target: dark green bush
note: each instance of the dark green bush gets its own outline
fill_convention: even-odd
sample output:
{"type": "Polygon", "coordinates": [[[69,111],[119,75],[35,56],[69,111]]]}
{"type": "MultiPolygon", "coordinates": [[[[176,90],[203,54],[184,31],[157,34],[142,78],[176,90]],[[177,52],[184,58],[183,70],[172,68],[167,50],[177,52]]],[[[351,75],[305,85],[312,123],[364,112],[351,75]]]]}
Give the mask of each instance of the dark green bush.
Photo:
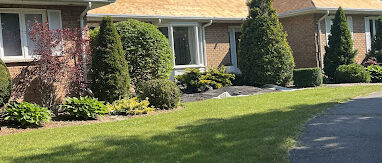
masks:
{"type": "Polygon", "coordinates": [[[335,75],[335,79],[337,83],[369,83],[371,79],[369,71],[368,73],[363,66],[356,64],[351,64],[349,65],[342,65],[336,70],[335,75]]]}
{"type": "Polygon", "coordinates": [[[225,67],[221,67],[217,69],[216,68],[212,68],[207,72],[203,73],[198,69],[186,69],[186,72],[183,74],[175,77],[180,84],[184,87],[184,91],[187,92],[202,92],[208,90],[208,88],[218,89],[224,87],[232,85],[232,80],[236,79],[234,74],[225,73],[225,67]]]}
{"type": "Polygon", "coordinates": [[[326,53],[324,57],[324,66],[325,64],[324,71],[329,78],[333,79],[337,68],[341,65],[347,65],[355,63],[354,58],[358,52],[353,49],[353,42],[351,32],[348,26],[347,19],[344,12],[341,7],[337,11],[331,30],[331,34],[329,37],[329,41],[328,46],[325,47],[326,53]]]}
{"type": "Polygon", "coordinates": [[[370,74],[371,78],[371,82],[374,83],[381,83],[382,81],[382,68],[381,66],[371,65],[373,66],[369,66],[368,65],[367,70],[370,74]]]}
{"type": "Polygon", "coordinates": [[[108,113],[108,109],[107,108],[102,101],[98,101],[96,98],[86,97],[74,98],[76,97],[72,98],[66,98],[66,99],[65,103],[61,105],[64,110],[70,114],[70,116],[76,119],[82,119],[86,120],[91,119],[96,119],[98,115],[103,115],[108,113]]]}
{"type": "Polygon", "coordinates": [[[376,34],[374,38],[372,40],[372,44],[371,49],[366,58],[371,58],[373,57],[377,59],[378,63],[382,63],[382,16],[380,16],[376,21],[376,34]]]}
{"type": "Polygon", "coordinates": [[[143,81],[146,81],[154,79],[167,79],[170,77],[174,62],[173,61],[174,57],[168,40],[157,28],[157,27],[151,24],[138,21],[138,20],[129,19],[129,20],[124,21],[116,23],[116,28],[119,33],[120,34],[124,52],[124,54],[129,65],[129,71],[131,79],[133,84],[143,81]]]}
{"type": "Polygon", "coordinates": [[[17,103],[19,102],[14,102],[9,104],[8,104],[6,109],[5,110],[6,115],[5,120],[15,122],[19,124],[24,127],[36,125],[38,125],[38,126],[42,124],[42,122],[49,122],[51,118],[51,113],[49,109],[47,108],[41,107],[36,104],[26,103],[28,102],[17,103]]]}
{"type": "Polygon", "coordinates": [[[11,77],[9,71],[7,67],[1,59],[0,60],[0,108],[6,104],[10,98],[12,89],[12,82],[11,77]]]}
{"type": "Polygon", "coordinates": [[[181,93],[180,90],[175,83],[169,80],[163,79],[155,79],[157,80],[152,80],[144,82],[141,83],[138,88],[137,94],[140,99],[144,99],[148,98],[150,104],[157,108],[162,109],[172,109],[177,107],[180,103],[180,97],[181,93]]]}
{"type": "Polygon", "coordinates": [[[242,36],[239,44],[238,63],[240,69],[248,85],[252,85],[261,86],[267,84],[286,85],[291,83],[293,74],[294,62],[292,51],[286,39],[287,35],[283,30],[283,28],[279,21],[277,12],[272,6],[274,0],[253,0],[248,3],[250,10],[249,15],[242,25],[242,36]]]}
{"type": "Polygon", "coordinates": [[[115,28],[111,17],[105,17],[101,24],[100,29],[99,35],[97,36],[96,43],[93,42],[95,49],[91,50],[93,51],[92,67],[93,71],[92,78],[92,83],[91,87],[94,94],[98,99],[112,103],[113,101],[121,99],[129,96],[130,89],[130,80],[128,66],[127,62],[123,54],[123,51],[121,41],[116,29],[115,28]]]}
{"type": "Polygon", "coordinates": [[[295,69],[294,72],[293,76],[294,84],[297,87],[313,87],[322,85],[323,81],[323,77],[322,72],[320,68],[304,68],[300,69],[295,69]]]}

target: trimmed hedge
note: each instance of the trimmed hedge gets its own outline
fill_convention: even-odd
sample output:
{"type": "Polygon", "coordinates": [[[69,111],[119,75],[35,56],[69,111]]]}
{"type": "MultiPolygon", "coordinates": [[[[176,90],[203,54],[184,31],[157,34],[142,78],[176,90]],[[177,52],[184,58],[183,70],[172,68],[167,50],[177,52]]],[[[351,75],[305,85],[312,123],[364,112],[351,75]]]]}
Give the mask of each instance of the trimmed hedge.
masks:
{"type": "Polygon", "coordinates": [[[297,87],[313,87],[322,85],[323,81],[323,77],[322,72],[320,68],[303,68],[301,69],[295,69],[293,74],[294,84],[297,87]]]}
{"type": "Polygon", "coordinates": [[[101,24],[100,29],[99,35],[97,37],[96,41],[92,43],[96,48],[92,50],[93,54],[92,63],[92,68],[94,73],[92,76],[92,83],[91,87],[94,94],[99,100],[104,101],[111,103],[116,100],[118,100],[129,96],[130,90],[130,81],[128,65],[126,60],[124,56],[121,42],[120,37],[114,25],[111,17],[105,17],[101,24]]]}
{"type": "Polygon", "coordinates": [[[162,109],[166,109],[166,110],[175,108],[180,104],[180,100],[181,92],[177,85],[173,82],[169,80],[165,79],[155,79],[157,80],[152,80],[144,82],[141,83],[138,88],[137,94],[140,99],[143,100],[148,98],[148,100],[150,104],[157,108],[162,109]]]}
{"type": "Polygon", "coordinates": [[[0,107],[4,106],[7,103],[11,96],[12,86],[12,80],[9,71],[7,67],[1,59],[0,60],[0,107]]]}
{"type": "Polygon", "coordinates": [[[365,70],[366,69],[362,66],[357,64],[352,64],[348,65],[342,65],[336,70],[335,75],[335,79],[337,83],[368,83],[371,81],[371,77],[369,72],[365,70]]]}

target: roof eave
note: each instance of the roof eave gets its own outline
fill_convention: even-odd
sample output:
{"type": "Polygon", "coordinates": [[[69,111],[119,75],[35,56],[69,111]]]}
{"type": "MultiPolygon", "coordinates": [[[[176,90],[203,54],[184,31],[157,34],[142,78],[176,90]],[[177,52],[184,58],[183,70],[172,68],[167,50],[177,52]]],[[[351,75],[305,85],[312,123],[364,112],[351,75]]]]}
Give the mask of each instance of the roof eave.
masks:
{"type": "Polygon", "coordinates": [[[90,13],[87,15],[88,21],[101,21],[103,17],[108,16],[112,17],[117,20],[129,19],[133,19],[152,20],[158,19],[171,20],[176,20],[181,21],[179,20],[194,21],[207,21],[211,20],[221,22],[238,22],[238,23],[242,22],[247,18],[243,17],[244,18],[236,17],[211,17],[183,16],[169,16],[149,15],[138,15],[118,14],[96,14],[90,13]]]}
{"type": "Polygon", "coordinates": [[[91,2],[95,8],[107,5],[115,2],[117,0],[53,0],[55,1],[49,0],[0,0],[0,3],[3,4],[14,4],[33,5],[72,5],[83,6],[87,6],[89,2],[91,2]]]}
{"type": "MultiPolygon", "coordinates": [[[[331,13],[335,13],[338,9],[339,8],[329,7],[331,8],[321,7],[309,7],[311,8],[307,8],[296,10],[285,12],[279,14],[279,18],[283,18],[295,16],[308,14],[313,13],[324,13],[327,11],[329,11],[331,13]]],[[[359,8],[361,9],[353,8],[343,8],[346,14],[363,14],[374,15],[378,15],[382,14],[382,9],[365,9],[359,8]]]]}

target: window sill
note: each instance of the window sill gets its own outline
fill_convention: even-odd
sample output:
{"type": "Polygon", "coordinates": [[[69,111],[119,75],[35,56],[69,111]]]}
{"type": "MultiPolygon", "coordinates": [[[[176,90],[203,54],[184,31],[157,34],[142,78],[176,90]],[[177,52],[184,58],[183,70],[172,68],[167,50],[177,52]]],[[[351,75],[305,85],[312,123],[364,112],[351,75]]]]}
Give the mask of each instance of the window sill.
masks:
{"type": "Polygon", "coordinates": [[[3,59],[3,62],[6,63],[19,63],[32,62],[36,59],[33,58],[21,58],[17,59],[3,59]]]}
{"type": "Polygon", "coordinates": [[[174,66],[174,70],[180,70],[190,68],[205,68],[205,66],[203,65],[177,65],[179,66],[174,66]]]}

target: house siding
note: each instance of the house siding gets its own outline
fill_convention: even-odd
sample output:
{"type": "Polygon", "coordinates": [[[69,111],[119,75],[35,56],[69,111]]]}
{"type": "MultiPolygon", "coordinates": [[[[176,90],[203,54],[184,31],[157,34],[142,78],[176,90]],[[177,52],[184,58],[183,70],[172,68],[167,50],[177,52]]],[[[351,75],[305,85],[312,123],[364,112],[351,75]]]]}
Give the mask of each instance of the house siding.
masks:
{"type": "Polygon", "coordinates": [[[318,51],[316,45],[316,35],[317,27],[314,22],[315,16],[314,14],[307,14],[309,15],[296,16],[292,17],[282,18],[280,20],[286,33],[288,34],[287,39],[291,48],[293,52],[296,68],[300,68],[317,67],[319,66],[318,55],[318,51]]]}
{"type": "MultiPolygon", "coordinates": [[[[63,28],[79,28],[80,26],[80,16],[83,11],[84,11],[85,7],[77,6],[49,6],[27,5],[18,5],[0,4],[0,10],[6,8],[17,8],[40,9],[44,9],[61,10],[61,15],[63,28]]],[[[34,102],[40,104],[39,96],[37,92],[38,88],[37,82],[33,82],[26,90],[24,96],[20,98],[16,98],[14,95],[11,100],[23,100],[29,102],[34,102]]],[[[16,77],[20,75],[21,70],[29,63],[6,63],[7,66],[10,72],[12,78],[15,82],[17,80],[16,77]]],[[[65,92],[62,86],[63,84],[58,83],[57,86],[58,86],[57,91],[57,95],[59,99],[65,96],[65,92]]]]}
{"type": "Polygon", "coordinates": [[[231,26],[235,27],[239,27],[242,25],[240,24],[232,24],[222,23],[218,23],[210,26],[205,29],[206,39],[206,48],[207,64],[207,68],[211,67],[228,66],[232,64],[231,61],[230,47],[229,28],[231,26]]]}

